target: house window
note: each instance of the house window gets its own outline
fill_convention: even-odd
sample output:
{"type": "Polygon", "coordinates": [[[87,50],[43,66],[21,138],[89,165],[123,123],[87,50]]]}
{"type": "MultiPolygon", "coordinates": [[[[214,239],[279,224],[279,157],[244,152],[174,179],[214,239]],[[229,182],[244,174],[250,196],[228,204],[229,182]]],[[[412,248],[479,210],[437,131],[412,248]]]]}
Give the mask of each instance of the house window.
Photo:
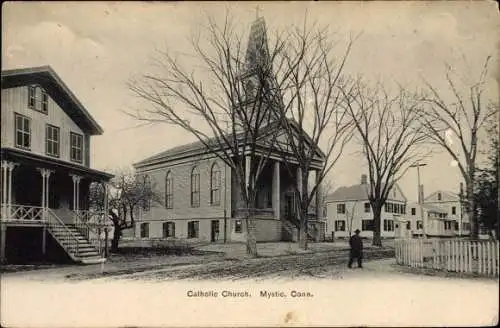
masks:
{"type": "Polygon", "coordinates": [[[440,192],[437,194],[438,201],[441,201],[442,200],[442,196],[440,192]]]}
{"type": "Polygon", "coordinates": [[[75,162],[82,163],[83,153],[83,136],[80,134],[75,133],[71,132],[70,135],[70,143],[71,141],[70,148],[70,159],[75,162]]]}
{"type": "Polygon", "coordinates": [[[454,222],[454,230],[459,230],[459,223],[458,222],[454,222]]]}
{"type": "Polygon", "coordinates": [[[60,129],[57,127],[50,125],[46,125],[46,143],[45,147],[46,149],[46,154],[50,156],[59,157],[60,141],[60,129]]]}
{"type": "Polygon", "coordinates": [[[15,114],[15,124],[16,138],[15,136],[16,142],[16,147],[29,150],[31,147],[31,120],[27,117],[19,114],[15,114]]]}
{"type": "Polygon", "coordinates": [[[29,86],[28,89],[28,107],[32,109],[35,109],[36,90],[36,87],[34,86],[29,86]]]}
{"type": "Polygon", "coordinates": [[[423,222],[420,220],[416,221],[417,230],[418,229],[423,229],[423,222]]]}
{"type": "Polygon", "coordinates": [[[49,112],[48,111],[48,95],[45,90],[40,87],[34,86],[29,86],[28,93],[28,107],[32,109],[45,113],[49,112]]]}
{"type": "Polygon", "coordinates": [[[199,171],[197,167],[192,168],[191,177],[191,207],[199,207],[200,205],[200,175],[199,171]]]}
{"type": "Polygon", "coordinates": [[[407,230],[411,230],[411,223],[409,220],[407,223],[407,227],[406,228],[407,230]]]}
{"type": "Polygon", "coordinates": [[[371,208],[371,207],[370,203],[364,203],[364,209],[365,213],[369,213],[371,208]]]}
{"type": "Polygon", "coordinates": [[[452,215],[456,215],[456,208],[454,205],[452,208],[452,215]]]}
{"type": "Polygon", "coordinates": [[[236,220],[235,223],[235,233],[242,233],[242,221],[240,220],[236,220]]]}
{"type": "Polygon", "coordinates": [[[211,194],[210,199],[211,205],[220,205],[220,196],[221,176],[221,172],[218,165],[215,162],[212,166],[211,173],[211,194]]]}
{"type": "Polygon", "coordinates": [[[168,210],[173,208],[173,179],[171,171],[170,171],[166,173],[165,186],[165,206],[168,210]]]}
{"type": "Polygon", "coordinates": [[[416,215],[416,208],[412,207],[411,210],[411,215],[414,216],[416,215]]]}
{"type": "Polygon", "coordinates": [[[406,214],[406,205],[402,205],[402,214],[406,214]]]}
{"type": "Polygon", "coordinates": [[[373,224],[373,220],[362,220],[362,231],[373,231],[374,229],[373,224]]]}
{"type": "Polygon", "coordinates": [[[199,221],[189,221],[188,224],[188,238],[199,238],[199,221]]]}
{"type": "Polygon", "coordinates": [[[162,226],[163,228],[163,237],[166,238],[171,237],[175,237],[175,223],[173,222],[164,222],[162,226]]]}
{"type": "Polygon", "coordinates": [[[345,214],[345,204],[337,204],[337,213],[341,214],[345,214]]]}
{"type": "Polygon", "coordinates": [[[346,223],[345,220],[336,220],[335,223],[335,231],[345,231],[346,226],[345,223],[346,223]]]}
{"type": "Polygon", "coordinates": [[[384,220],[384,231],[394,231],[394,221],[392,220],[384,220]]]}
{"type": "Polygon", "coordinates": [[[143,238],[148,238],[149,236],[149,223],[141,223],[140,228],[140,237],[143,238]]]}

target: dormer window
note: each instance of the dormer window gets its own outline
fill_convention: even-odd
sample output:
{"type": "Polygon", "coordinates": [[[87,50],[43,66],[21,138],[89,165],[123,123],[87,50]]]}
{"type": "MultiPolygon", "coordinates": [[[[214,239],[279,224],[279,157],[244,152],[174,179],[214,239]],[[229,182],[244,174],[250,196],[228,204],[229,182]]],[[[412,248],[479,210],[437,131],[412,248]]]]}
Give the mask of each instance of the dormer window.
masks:
{"type": "Polygon", "coordinates": [[[49,112],[48,111],[48,95],[44,89],[38,86],[29,86],[28,91],[28,107],[32,109],[45,113],[49,112]]]}

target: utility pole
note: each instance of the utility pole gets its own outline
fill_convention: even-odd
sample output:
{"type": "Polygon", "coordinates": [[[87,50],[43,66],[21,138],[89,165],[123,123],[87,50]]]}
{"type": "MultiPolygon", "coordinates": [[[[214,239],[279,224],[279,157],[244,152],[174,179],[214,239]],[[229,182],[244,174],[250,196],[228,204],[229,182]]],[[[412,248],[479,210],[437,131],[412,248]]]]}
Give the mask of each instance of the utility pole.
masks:
{"type": "Polygon", "coordinates": [[[422,225],[423,237],[425,240],[426,236],[426,221],[424,217],[423,206],[423,186],[421,185],[420,174],[420,167],[426,166],[428,164],[422,163],[418,163],[417,161],[417,163],[410,166],[411,167],[416,167],[417,169],[417,174],[418,194],[418,202],[420,210],[420,217],[422,220],[422,225]]]}

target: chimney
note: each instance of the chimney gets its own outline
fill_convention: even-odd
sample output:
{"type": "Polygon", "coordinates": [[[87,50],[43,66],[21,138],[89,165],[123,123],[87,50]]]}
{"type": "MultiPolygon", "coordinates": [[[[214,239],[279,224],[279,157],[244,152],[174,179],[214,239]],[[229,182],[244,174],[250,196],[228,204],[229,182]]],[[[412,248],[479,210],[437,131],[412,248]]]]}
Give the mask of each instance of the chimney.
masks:
{"type": "Polygon", "coordinates": [[[419,204],[423,204],[424,198],[424,186],[422,183],[420,186],[419,184],[418,197],[418,202],[419,204]]]}
{"type": "Polygon", "coordinates": [[[363,185],[367,184],[367,176],[366,174],[362,174],[361,177],[361,184],[363,185]]]}

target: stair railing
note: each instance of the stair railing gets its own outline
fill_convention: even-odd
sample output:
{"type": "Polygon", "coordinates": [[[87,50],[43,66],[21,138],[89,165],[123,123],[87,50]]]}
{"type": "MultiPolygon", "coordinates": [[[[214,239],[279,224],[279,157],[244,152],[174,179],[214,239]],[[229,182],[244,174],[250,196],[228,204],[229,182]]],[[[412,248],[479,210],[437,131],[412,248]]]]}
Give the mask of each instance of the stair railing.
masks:
{"type": "Polygon", "coordinates": [[[92,246],[94,246],[98,251],[101,255],[103,248],[103,243],[101,239],[103,230],[106,226],[104,222],[104,213],[98,211],[80,210],[78,211],[74,211],[74,223],[79,232],[82,233],[92,246]]]}
{"type": "Polygon", "coordinates": [[[44,209],[46,214],[46,218],[48,223],[48,227],[49,231],[53,233],[52,235],[57,239],[60,245],[71,255],[77,258],[80,256],[79,243],[78,239],[73,233],[55,213],[51,209],[48,208],[44,209]],[[56,238],[55,233],[57,231],[63,231],[63,236],[58,235],[56,238]]]}

